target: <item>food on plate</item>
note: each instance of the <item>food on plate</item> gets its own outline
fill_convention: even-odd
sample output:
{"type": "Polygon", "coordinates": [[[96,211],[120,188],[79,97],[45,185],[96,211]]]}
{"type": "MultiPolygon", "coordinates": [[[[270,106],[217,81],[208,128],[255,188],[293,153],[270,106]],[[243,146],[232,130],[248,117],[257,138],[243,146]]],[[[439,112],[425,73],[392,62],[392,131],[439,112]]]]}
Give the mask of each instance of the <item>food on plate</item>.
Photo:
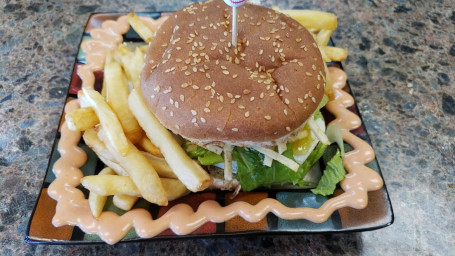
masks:
{"type": "Polygon", "coordinates": [[[116,114],[120,122],[126,136],[133,144],[142,139],[142,130],[128,106],[128,98],[129,90],[126,78],[119,62],[115,61],[114,60],[113,52],[109,52],[106,58],[104,69],[104,79],[103,88],[105,92],[105,99],[108,104],[116,114]]]}
{"type": "Polygon", "coordinates": [[[94,217],[100,218],[107,196],[113,196],[114,206],[129,211],[140,197],[155,204],[165,206],[169,202],[192,192],[214,189],[250,191],[261,187],[312,188],[313,194],[332,195],[337,183],[344,179],[343,157],[344,151],[339,127],[335,125],[327,126],[321,111],[334,94],[325,62],[344,60],[347,56],[347,50],[327,45],[336,26],[336,16],[319,11],[289,12],[297,21],[279,11],[249,4],[238,8],[238,45],[232,45],[229,20],[230,11],[221,0],[189,5],[168,18],[156,33],[152,32],[136,14],[127,14],[128,22],[148,45],[135,45],[121,44],[107,52],[104,67],[104,80],[102,93],[84,87],[78,94],[80,108],[66,114],[66,122],[71,130],[81,131],[85,142],[107,167],[98,174],[81,178],[81,184],[90,191],[89,204],[94,217]],[[321,156],[326,167],[323,173],[314,173],[321,156]]]}

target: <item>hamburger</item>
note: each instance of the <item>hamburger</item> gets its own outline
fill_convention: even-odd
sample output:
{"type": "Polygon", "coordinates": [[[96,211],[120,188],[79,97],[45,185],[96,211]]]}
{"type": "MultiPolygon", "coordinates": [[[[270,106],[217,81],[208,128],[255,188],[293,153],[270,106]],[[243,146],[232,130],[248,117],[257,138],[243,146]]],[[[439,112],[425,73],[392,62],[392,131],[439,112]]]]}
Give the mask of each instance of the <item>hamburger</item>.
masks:
{"type": "Polygon", "coordinates": [[[160,28],[150,45],[141,77],[141,90],[143,98],[150,110],[165,127],[185,140],[183,145],[189,155],[205,166],[217,166],[223,170],[226,188],[240,187],[247,191],[260,187],[269,187],[275,184],[290,184],[307,187],[306,174],[322,155],[328,140],[324,133],[325,123],[319,110],[327,101],[325,94],[326,82],[325,66],[319,49],[311,34],[295,20],[274,10],[251,4],[246,4],[237,8],[238,18],[237,45],[232,45],[232,9],[219,0],[202,3],[194,3],[174,13],[160,28]]]}

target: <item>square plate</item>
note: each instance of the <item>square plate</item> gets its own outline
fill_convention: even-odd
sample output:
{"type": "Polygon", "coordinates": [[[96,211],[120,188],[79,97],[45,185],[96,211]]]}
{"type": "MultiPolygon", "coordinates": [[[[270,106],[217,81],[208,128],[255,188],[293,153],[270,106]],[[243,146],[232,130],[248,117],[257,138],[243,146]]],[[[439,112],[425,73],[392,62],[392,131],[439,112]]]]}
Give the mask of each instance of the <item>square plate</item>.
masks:
{"type": "MultiPolygon", "coordinates": [[[[326,233],[373,230],[385,227],[393,223],[393,211],[385,183],[380,190],[368,192],[368,206],[361,210],[347,207],[336,210],[327,221],[320,223],[314,223],[307,220],[284,220],[269,212],[260,222],[251,223],[238,216],[222,223],[207,222],[189,235],[176,235],[172,230],[168,229],[154,237],[145,239],[138,236],[133,227],[120,242],[183,238],[196,238],[220,236],[273,234],[308,233],[326,233]]],[[[50,197],[47,192],[49,186],[56,178],[53,172],[53,165],[60,156],[56,148],[61,137],[61,126],[64,121],[64,115],[62,114],[61,122],[54,142],[53,149],[41,190],[27,228],[25,239],[27,243],[60,244],[81,244],[104,243],[98,235],[84,233],[78,226],[53,227],[52,220],[56,211],[57,202],[50,197]]],[[[192,194],[171,202],[168,207],[160,207],[149,203],[142,199],[133,207],[144,209],[149,212],[153,219],[159,218],[176,203],[186,203],[196,211],[199,205],[206,200],[215,200],[222,206],[228,205],[234,201],[242,201],[254,205],[266,198],[274,198],[287,207],[305,207],[318,208],[330,198],[313,194],[306,189],[281,191],[273,190],[262,190],[240,193],[234,200],[230,199],[231,193],[220,191],[201,192],[192,194]]],[[[67,95],[68,101],[77,97],[77,93],[81,88],[82,82],[77,73],[78,69],[86,63],[84,50],[79,46],[79,51],[75,62],[72,76],[67,95]]],[[[78,145],[88,154],[88,161],[80,168],[84,175],[92,175],[98,173],[104,166],[91,149],[81,140],[78,145]]],[[[80,43],[91,39],[89,31],[94,28],[99,28],[104,20],[115,20],[123,14],[113,13],[97,13],[90,16],[80,43]]],[[[350,132],[370,144],[370,140],[363,122],[360,127],[350,132]]],[[[123,42],[142,42],[140,38],[131,28],[123,37],[123,42]]],[[[111,211],[121,215],[126,212],[116,208],[108,198],[104,211],[111,211]]],[[[152,13],[138,13],[139,16],[146,16],[154,19],[171,14],[166,12],[154,12],[152,13]]],[[[95,71],[95,88],[99,90],[102,85],[103,71],[95,71]]],[[[366,165],[383,177],[376,158],[366,165]]],[[[360,117],[356,104],[347,109],[360,117]]],[[[350,93],[350,87],[348,82],[343,91],[350,93]]],[[[78,185],[78,187],[87,197],[88,191],[78,185]]],[[[330,66],[341,67],[341,63],[330,63],[330,66]]],[[[340,188],[335,194],[343,192],[340,188]]]]}

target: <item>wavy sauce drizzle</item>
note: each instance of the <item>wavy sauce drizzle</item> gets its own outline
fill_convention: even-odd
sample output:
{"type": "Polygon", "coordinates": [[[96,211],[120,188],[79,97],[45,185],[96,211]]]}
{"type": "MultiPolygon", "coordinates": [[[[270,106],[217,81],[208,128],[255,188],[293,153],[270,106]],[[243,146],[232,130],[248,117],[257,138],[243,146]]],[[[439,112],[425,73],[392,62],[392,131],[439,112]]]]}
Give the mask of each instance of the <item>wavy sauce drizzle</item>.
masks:
{"type": "MultiPolygon", "coordinates": [[[[86,53],[85,59],[86,57],[87,64],[82,66],[78,69],[78,74],[83,82],[82,81],[82,86],[88,88],[93,88],[95,79],[93,72],[101,70],[104,68],[105,57],[109,51],[115,49],[123,40],[122,35],[128,31],[130,27],[126,16],[121,16],[116,21],[112,20],[108,20],[102,23],[102,28],[91,29],[90,34],[93,39],[87,40],[82,42],[81,47],[86,53]]],[[[162,17],[156,20],[146,17],[140,17],[151,30],[155,32],[168,17],[162,17]]]]}
{"type": "MultiPolygon", "coordinates": [[[[123,238],[131,228],[135,228],[136,233],[143,238],[149,238],[157,235],[170,227],[177,235],[185,235],[190,233],[209,221],[218,223],[226,221],[236,216],[240,216],[250,222],[258,222],[270,212],[283,219],[305,219],[319,223],[326,221],[336,210],[346,206],[360,209],[366,207],[368,200],[367,192],[382,188],[382,179],[377,173],[364,165],[374,159],[374,153],[371,146],[348,131],[361,126],[360,118],[345,108],[354,104],[353,98],[341,89],[346,85],[346,75],[340,68],[329,68],[329,73],[331,77],[336,95],[335,99],[327,104],[327,109],[337,118],[332,122],[337,122],[342,129],[343,139],[355,149],[345,154],[344,165],[349,173],[341,183],[344,193],[328,200],[318,209],[305,207],[291,208],[285,206],[275,199],[267,198],[254,205],[243,202],[238,202],[222,207],[216,201],[210,200],[203,202],[195,213],[189,205],[179,204],[173,207],[165,214],[154,221],[149,212],[143,209],[134,209],[120,216],[112,212],[103,212],[97,220],[92,216],[89,205],[82,192],[77,188],[83,175],[79,168],[86,162],[87,157],[84,151],[77,146],[81,136],[80,132],[69,130],[65,123],[62,127],[61,138],[58,147],[61,156],[54,165],[54,171],[56,178],[49,187],[48,193],[57,203],[56,211],[53,221],[54,226],[73,225],[79,226],[84,232],[97,234],[107,243],[114,244],[123,238]]],[[[79,73],[85,87],[94,87],[94,76],[92,72],[103,69],[104,59],[108,49],[112,49],[121,42],[121,34],[126,32],[128,28],[126,17],[122,16],[116,21],[107,21],[103,23],[102,28],[90,31],[94,39],[82,45],[87,54],[87,63],[79,73]]],[[[71,101],[66,105],[65,112],[69,112],[79,107],[78,101],[71,101]]]]}

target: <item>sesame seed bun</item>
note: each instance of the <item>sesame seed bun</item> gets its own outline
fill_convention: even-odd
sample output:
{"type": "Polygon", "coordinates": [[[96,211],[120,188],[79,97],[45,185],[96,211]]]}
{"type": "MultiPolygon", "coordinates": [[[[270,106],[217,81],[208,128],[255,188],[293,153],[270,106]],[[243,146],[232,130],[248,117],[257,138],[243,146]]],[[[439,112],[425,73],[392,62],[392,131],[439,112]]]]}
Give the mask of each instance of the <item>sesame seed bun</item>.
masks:
{"type": "Polygon", "coordinates": [[[205,3],[194,3],[177,12],[164,23],[151,43],[147,54],[141,79],[143,96],[150,109],[165,127],[189,140],[202,144],[212,143],[219,144],[227,143],[240,146],[257,145],[273,145],[284,141],[298,130],[314,112],[323,96],[325,85],[325,76],[324,67],[320,52],[311,34],[295,20],[283,14],[267,8],[250,4],[246,4],[238,8],[238,44],[235,48],[231,43],[231,21],[232,9],[221,1],[212,1],[205,3]]]}

